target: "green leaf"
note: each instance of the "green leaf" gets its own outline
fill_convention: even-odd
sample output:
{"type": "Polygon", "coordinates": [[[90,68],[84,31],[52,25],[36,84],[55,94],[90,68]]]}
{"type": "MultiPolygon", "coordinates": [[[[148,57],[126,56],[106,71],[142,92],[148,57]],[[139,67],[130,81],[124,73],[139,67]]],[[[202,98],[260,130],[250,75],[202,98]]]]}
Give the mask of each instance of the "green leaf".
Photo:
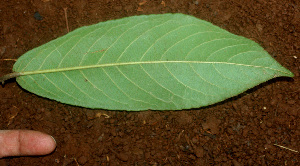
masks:
{"type": "Polygon", "coordinates": [[[180,14],[163,14],[159,15],[136,16],[104,22],[80,28],[61,37],[26,53],[18,59],[12,70],[18,74],[17,81],[23,88],[38,95],[65,103],[73,105],[91,108],[100,108],[114,110],[175,110],[186,109],[210,105],[239,94],[259,84],[275,77],[283,76],[292,77],[292,73],[277,62],[261,47],[256,43],[243,37],[232,34],[210,23],[191,16],[180,14]]]}

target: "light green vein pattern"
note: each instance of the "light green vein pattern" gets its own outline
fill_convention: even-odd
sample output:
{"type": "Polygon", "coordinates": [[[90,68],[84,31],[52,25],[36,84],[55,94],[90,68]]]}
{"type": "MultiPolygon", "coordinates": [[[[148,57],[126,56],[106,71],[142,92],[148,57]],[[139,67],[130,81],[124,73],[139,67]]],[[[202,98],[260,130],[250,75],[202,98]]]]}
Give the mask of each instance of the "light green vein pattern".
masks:
{"type": "Polygon", "coordinates": [[[237,36],[207,22],[188,15],[178,14],[163,14],[161,15],[137,16],[104,22],[80,28],[46,44],[32,50],[21,56],[15,64],[13,70],[22,74],[17,81],[23,88],[38,95],[65,103],[73,105],[91,108],[99,108],[113,110],[177,110],[193,108],[210,105],[219,102],[243,92],[259,84],[275,77],[284,76],[293,77],[292,73],[283,67],[256,43],[241,36],[237,36]]]}

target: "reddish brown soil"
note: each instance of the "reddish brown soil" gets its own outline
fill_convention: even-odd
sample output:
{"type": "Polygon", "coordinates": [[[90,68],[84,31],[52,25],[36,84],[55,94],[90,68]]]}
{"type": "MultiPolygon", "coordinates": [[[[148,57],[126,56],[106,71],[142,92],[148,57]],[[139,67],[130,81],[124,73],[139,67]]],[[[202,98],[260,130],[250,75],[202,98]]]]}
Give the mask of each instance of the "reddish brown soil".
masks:
{"type": "Polygon", "coordinates": [[[181,111],[163,111],[125,112],[87,109],[66,105],[37,96],[21,89],[13,79],[0,88],[0,121],[1,129],[29,129],[41,131],[50,134],[57,139],[57,149],[51,154],[46,156],[32,157],[13,157],[0,160],[0,165],[66,165],[70,166],[87,165],[233,165],[300,165],[299,89],[300,15],[299,8],[300,0],[250,0],[246,1],[232,0],[106,0],[69,0],[65,1],[53,0],[33,0],[29,1],[1,0],[0,5],[0,76],[10,72],[14,62],[7,59],[16,59],[27,51],[43,44],[67,33],[64,10],[67,9],[69,26],[70,30],[103,21],[135,15],[159,13],[174,13],[178,12],[193,15],[201,19],[209,21],[234,33],[254,40],[259,43],[279,62],[295,74],[295,78],[277,78],[259,86],[239,96],[221,103],[205,108],[181,111]],[[274,143],[297,151],[293,151],[276,146],[274,143]],[[37,11],[40,15],[36,14],[36,19],[34,15],[37,11]]]}

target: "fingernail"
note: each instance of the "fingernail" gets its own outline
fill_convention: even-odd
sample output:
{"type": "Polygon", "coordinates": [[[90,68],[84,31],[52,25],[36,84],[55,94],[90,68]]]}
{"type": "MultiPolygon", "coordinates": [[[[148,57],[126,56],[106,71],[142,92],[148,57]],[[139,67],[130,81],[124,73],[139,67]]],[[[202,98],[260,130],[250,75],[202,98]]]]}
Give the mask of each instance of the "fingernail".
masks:
{"type": "Polygon", "coordinates": [[[56,146],[56,141],[54,137],[50,135],[50,136],[54,141],[56,146]]]}

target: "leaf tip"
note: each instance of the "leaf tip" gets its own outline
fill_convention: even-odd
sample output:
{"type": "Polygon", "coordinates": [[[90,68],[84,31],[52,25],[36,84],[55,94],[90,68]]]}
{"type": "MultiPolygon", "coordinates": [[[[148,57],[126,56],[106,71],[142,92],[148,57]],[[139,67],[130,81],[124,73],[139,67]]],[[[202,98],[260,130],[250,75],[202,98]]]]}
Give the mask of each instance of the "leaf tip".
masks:
{"type": "Polygon", "coordinates": [[[285,76],[290,77],[294,77],[295,76],[294,73],[289,70],[287,70],[287,72],[285,76]]]}

